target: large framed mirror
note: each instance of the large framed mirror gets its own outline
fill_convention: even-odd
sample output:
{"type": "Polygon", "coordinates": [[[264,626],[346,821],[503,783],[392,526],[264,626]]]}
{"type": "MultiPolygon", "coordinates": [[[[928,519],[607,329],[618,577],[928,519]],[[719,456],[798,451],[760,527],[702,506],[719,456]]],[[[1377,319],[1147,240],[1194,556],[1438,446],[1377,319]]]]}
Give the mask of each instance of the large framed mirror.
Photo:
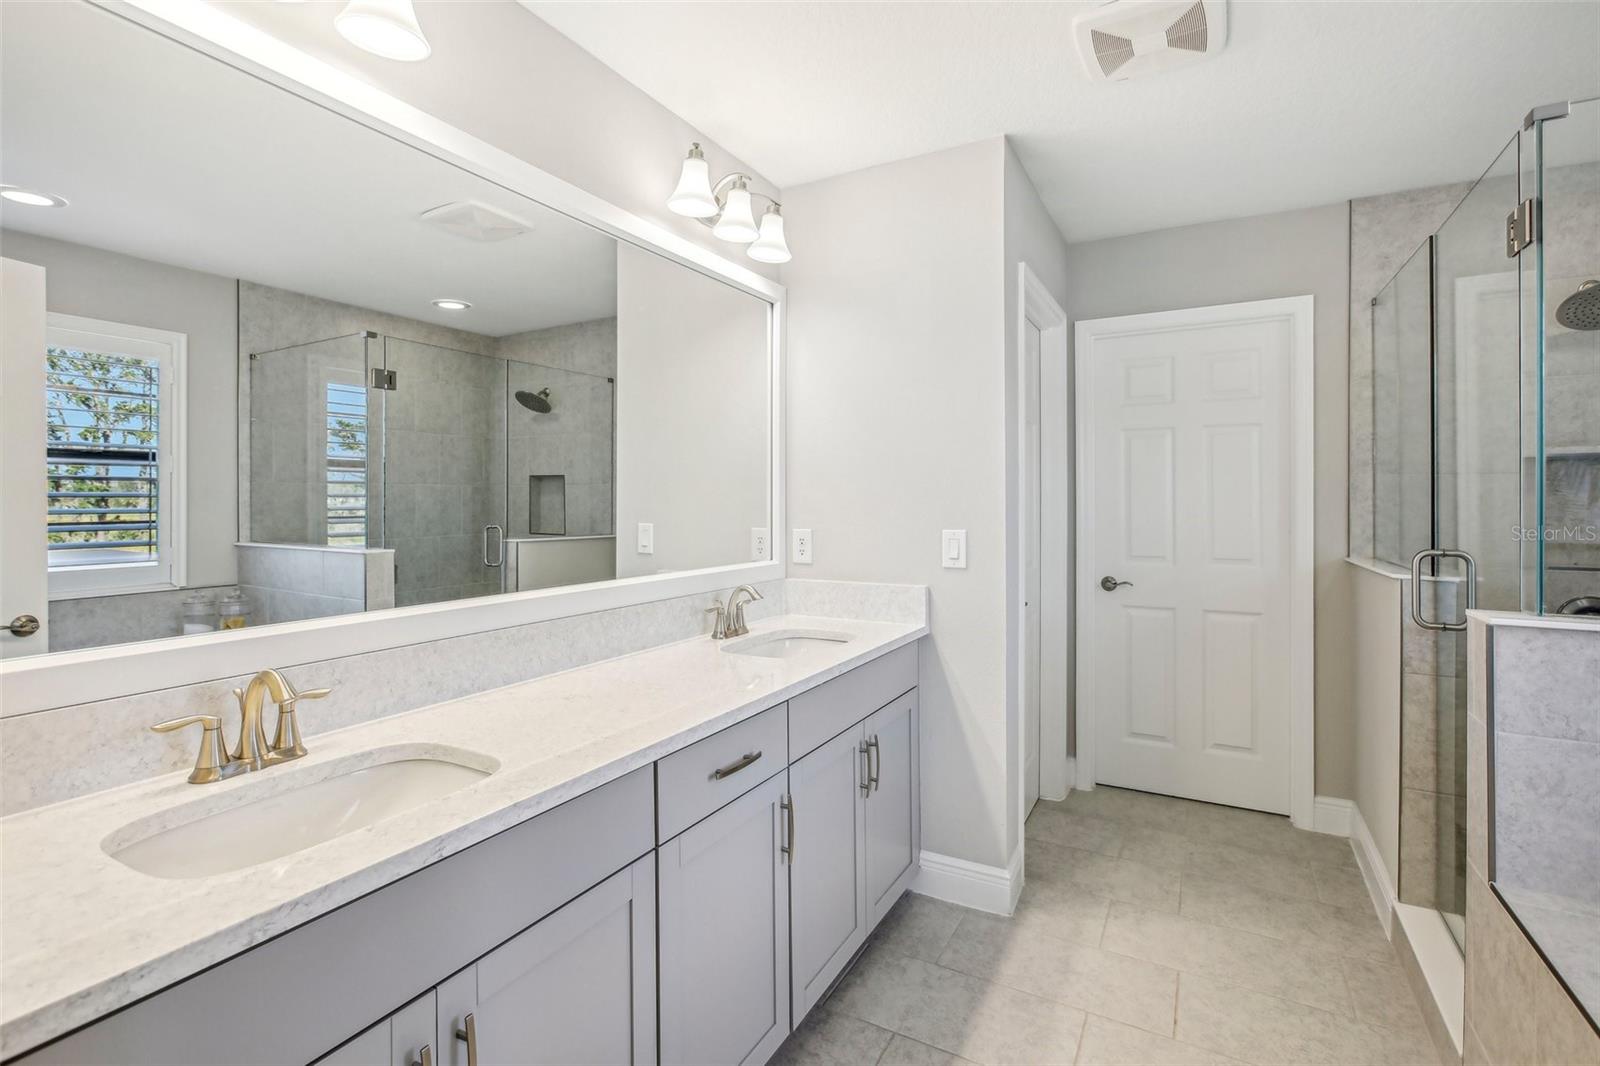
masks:
{"type": "Polygon", "coordinates": [[[39,196],[0,200],[0,256],[6,260],[6,388],[34,399],[6,405],[1,471],[9,529],[33,530],[0,542],[5,614],[37,617],[37,632],[0,641],[9,674],[67,654],[79,665],[107,661],[146,641],[205,675],[222,666],[190,655],[210,640],[310,632],[328,648],[446,635],[782,574],[770,548],[781,525],[778,368],[782,288],[609,208],[368,88],[342,93],[335,73],[254,31],[168,24],[133,5],[6,4],[0,36],[0,182],[39,196]],[[356,618],[405,622],[382,633],[331,624],[356,618]]]}

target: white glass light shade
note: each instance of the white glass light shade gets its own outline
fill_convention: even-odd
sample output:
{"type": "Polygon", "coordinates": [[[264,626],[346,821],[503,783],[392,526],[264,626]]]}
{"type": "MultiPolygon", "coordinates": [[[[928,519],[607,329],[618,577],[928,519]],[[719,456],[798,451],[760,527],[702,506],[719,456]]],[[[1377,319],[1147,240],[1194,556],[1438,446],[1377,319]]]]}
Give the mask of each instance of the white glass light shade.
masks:
{"type": "Polygon", "coordinates": [[[419,61],[431,55],[431,47],[422,32],[411,0],[351,0],[335,19],[336,30],[348,41],[365,50],[386,58],[403,61],[419,61]]]}
{"type": "Polygon", "coordinates": [[[754,218],[750,193],[741,179],[728,191],[720,219],[713,228],[714,235],[729,242],[748,243],[755,240],[759,234],[754,218]]]}
{"type": "Polygon", "coordinates": [[[775,204],[768,207],[761,220],[758,239],[746,250],[749,257],[759,262],[775,264],[785,263],[791,260],[792,256],[785,239],[783,218],[779,206],[775,204]]]}
{"type": "Polygon", "coordinates": [[[693,218],[706,218],[717,215],[719,208],[713,194],[707,164],[696,143],[684,161],[679,181],[668,201],[669,209],[678,214],[693,218]]]}

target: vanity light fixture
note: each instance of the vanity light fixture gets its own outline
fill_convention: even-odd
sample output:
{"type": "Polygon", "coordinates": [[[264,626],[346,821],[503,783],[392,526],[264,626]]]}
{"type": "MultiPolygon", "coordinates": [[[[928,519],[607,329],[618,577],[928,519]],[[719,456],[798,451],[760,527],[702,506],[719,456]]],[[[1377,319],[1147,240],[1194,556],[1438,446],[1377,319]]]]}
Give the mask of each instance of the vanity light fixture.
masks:
{"type": "Polygon", "coordinates": [[[67,207],[68,201],[61,197],[9,184],[0,185],[0,197],[8,201],[28,206],[43,207],[67,207]]]}
{"type": "Polygon", "coordinates": [[[721,239],[748,245],[747,255],[762,263],[785,263],[792,258],[786,240],[780,204],[772,198],[749,190],[750,175],[738,172],[727,175],[713,185],[700,144],[695,142],[683,162],[678,183],[667,202],[669,209],[678,214],[697,219],[707,226],[721,239]],[[753,199],[756,195],[769,202],[758,227],[753,211],[753,199]]]}
{"type": "Polygon", "coordinates": [[[334,20],[336,30],[347,40],[358,47],[385,58],[403,61],[418,61],[428,58],[432,50],[421,29],[411,0],[350,0],[334,20]]]}
{"type": "Polygon", "coordinates": [[[464,300],[452,298],[441,298],[432,301],[433,306],[440,309],[450,311],[461,311],[469,309],[473,306],[470,302],[464,300]]]}

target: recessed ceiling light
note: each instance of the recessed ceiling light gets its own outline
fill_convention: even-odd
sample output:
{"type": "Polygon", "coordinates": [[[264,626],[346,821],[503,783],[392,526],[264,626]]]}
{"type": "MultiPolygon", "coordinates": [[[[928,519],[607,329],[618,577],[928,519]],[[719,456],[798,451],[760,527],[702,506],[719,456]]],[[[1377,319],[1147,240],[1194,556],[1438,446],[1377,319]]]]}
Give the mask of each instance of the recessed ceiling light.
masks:
{"type": "Polygon", "coordinates": [[[448,298],[441,298],[432,301],[433,305],[440,309],[451,311],[459,311],[468,309],[472,307],[471,303],[464,300],[448,298]]]}
{"type": "Polygon", "coordinates": [[[29,206],[44,207],[62,207],[67,205],[68,201],[60,197],[8,184],[0,186],[0,196],[9,201],[29,206]]]}

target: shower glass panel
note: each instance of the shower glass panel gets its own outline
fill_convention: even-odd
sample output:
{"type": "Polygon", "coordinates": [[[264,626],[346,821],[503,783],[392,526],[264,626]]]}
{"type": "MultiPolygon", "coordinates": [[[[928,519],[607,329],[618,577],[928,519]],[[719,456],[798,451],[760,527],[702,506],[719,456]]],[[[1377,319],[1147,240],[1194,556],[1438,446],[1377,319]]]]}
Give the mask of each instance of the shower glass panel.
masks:
{"type": "Polygon", "coordinates": [[[506,505],[506,360],[393,336],[382,337],[386,368],[395,374],[394,391],[389,392],[384,434],[389,448],[385,467],[386,515],[383,545],[395,552],[395,605],[404,606],[497,594],[502,591],[506,505]]]}
{"type": "Polygon", "coordinates": [[[1542,457],[1532,448],[1524,451],[1544,474],[1527,479],[1540,490],[1540,552],[1531,585],[1540,592],[1544,613],[1600,613],[1600,99],[1572,103],[1568,117],[1539,123],[1536,162],[1542,233],[1531,259],[1539,272],[1536,308],[1523,331],[1540,355],[1533,423],[1543,444],[1542,457]]]}
{"type": "Polygon", "coordinates": [[[250,538],[253,542],[362,548],[382,543],[383,394],[368,388],[372,368],[382,368],[382,351],[367,333],[354,333],[249,355],[248,505],[250,538]]]}
{"type": "Polygon", "coordinates": [[[1434,439],[1429,415],[1433,400],[1432,238],[1417,250],[1372,302],[1373,416],[1374,555],[1383,560],[1405,568],[1416,552],[1434,544],[1434,439]]]}

